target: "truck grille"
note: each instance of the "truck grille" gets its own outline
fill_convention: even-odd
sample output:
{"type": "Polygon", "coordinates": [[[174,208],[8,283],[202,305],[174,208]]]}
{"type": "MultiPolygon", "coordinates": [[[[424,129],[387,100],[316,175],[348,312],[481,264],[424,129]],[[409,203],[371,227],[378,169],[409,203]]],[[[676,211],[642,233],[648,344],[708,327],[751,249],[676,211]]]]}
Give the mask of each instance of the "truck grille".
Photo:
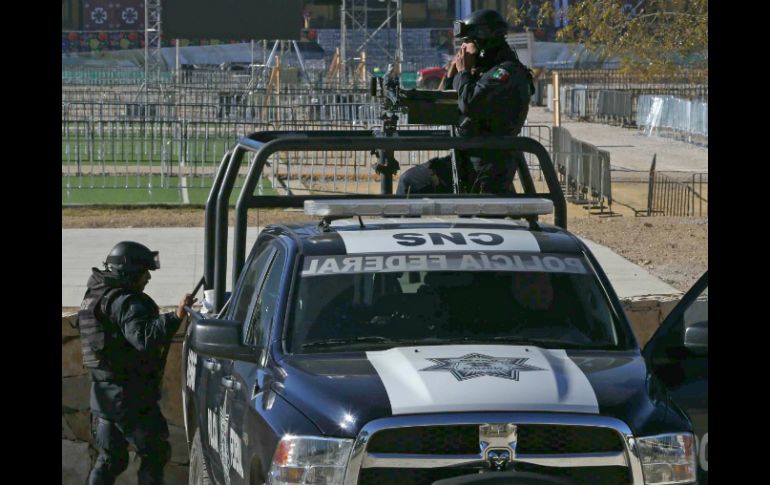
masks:
{"type": "Polygon", "coordinates": [[[454,469],[440,468],[438,469],[366,469],[362,470],[358,483],[360,485],[429,485],[435,481],[443,479],[456,477],[474,473],[476,470],[468,469],[454,469]]]}
{"type": "Polygon", "coordinates": [[[519,427],[517,452],[531,454],[554,454],[622,451],[624,445],[619,435],[613,429],[578,426],[527,425],[519,427]]]}
{"type": "MultiPolygon", "coordinates": [[[[430,485],[433,481],[477,473],[476,469],[465,468],[455,469],[442,468],[436,469],[371,469],[362,470],[358,481],[358,485],[430,485]]],[[[562,469],[541,467],[527,464],[517,464],[514,468],[518,471],[536,472],[551,476],[569,478],[573,480],[576,485],[626,485],[631,484],[627,467],[591,467],[562,469]]]]}
{"type": "MultiPolygon", "coordinates": [[[[479,425],[458,425],[456,426],[426,426],[390,429],[383,430],[373,435],[367,448],[368,452],[377,453],[441,454],[450,455],[475,454],[479,452],[479,425]]],[[[623,443],[616,431],[608,428],[577,426],[529,424],[518,426],[518,444],[515,452],[525,454],[555,454],[623,451],[623,443]]]]}
{"type": "Polygon", "coordinates": [[[628,485],[632,483],[629,476],[629,472],[627,467],[612,466],[608,467],[596,467],[562,468],[545,467],[524,463],[517,463],[514,468],[518,471],[540,473],[551,476],[568,478],[574,481],[575,485],[628,485]]]}
{"type": "Polygon", "coordinates": [[[426,426],[391,429],[386,429],[375,434],[371,439],[367,448],[368,452],[379,453],[441,454],[474,454],[479,453],[479,425],[459,425],[457,426],[426,426]]]}
{"type": "Polygon", "coordinates": [[[539,474],[545,477],[566,478],[576,485],[640,485],[644,482],[641,463],[628,447],[633,434],[628,426],[617,418],[593,415],[521,412],[517,413],[490,412],[486,413],[457,413],[395,416],[371,421],[364,426],[356,439],[344,485],[429,485],[438,480],[476,474],[494,466],[480,446],[480,424],[513,425],[516,429],[505,427],[507,435],[488,434],[491,447],[499,450],[507,445],[499,438],[515,439],[516,444],[512,459],[502,463],[505,469],[539,474]]]}

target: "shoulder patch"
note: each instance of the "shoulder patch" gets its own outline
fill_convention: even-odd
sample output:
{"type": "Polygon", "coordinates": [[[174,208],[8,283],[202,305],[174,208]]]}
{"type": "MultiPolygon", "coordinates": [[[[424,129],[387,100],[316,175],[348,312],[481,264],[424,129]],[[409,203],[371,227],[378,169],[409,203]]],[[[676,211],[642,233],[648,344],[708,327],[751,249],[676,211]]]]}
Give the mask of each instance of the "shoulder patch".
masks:
{"type": "Polygon", "coordinates": [[[497,79],[503,81],[507,81],[510,76],[510,73],[506,70],[502,68],[497,68],[495,72],[491,75],[493,79],[497,79]]]}

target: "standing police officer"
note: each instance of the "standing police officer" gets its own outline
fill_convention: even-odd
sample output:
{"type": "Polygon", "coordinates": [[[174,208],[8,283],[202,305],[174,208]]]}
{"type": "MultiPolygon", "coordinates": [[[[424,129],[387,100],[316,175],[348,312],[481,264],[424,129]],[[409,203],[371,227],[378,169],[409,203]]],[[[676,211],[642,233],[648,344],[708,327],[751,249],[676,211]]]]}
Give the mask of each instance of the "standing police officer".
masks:
{"type": "Polygon", "coordinates": [[[79,315],[79,326],[85,367],[89,369],[91,378],[90,406],[92,411],[94,441],[100,453],[89,477],[88,484],[113,484],[118,475],[128,467],[128,444],[134,445],[141,460],[138,479],[139,485],[163,483],[163,469],[171,455],[167,424],[159,408],[160,388],[167,347],[185,315],[184,307],[191,305],[197,300],[187,293],[174,312],[160,314],[157,304],[143,291],[151,277],[149,271],[160,268],[158,253],[136,242],[121,242],[113,247],[105,262],[106,272],[93,267],[79,315]]]}
{"type": "MultiPolygon", "coordinates": [[[[534,91],[531,71],[522,64],[505,39],[508,29],[508,24],[499,13],[493,10],[483,9],[472,13],[466,21],[455,21],[455,36],[464,40],[447,74],[447,85],[451,79],[453,88],[458,92],[458,105],[460,116],[458,132],[462,136],[517,136],[526,120],[530,98],[534,91]]],[[[515,174],[518,158],[524,158],[521,153],[501,150],[473,149],[464,151],[456,151],[458,176],[461,191],[476,193],[508,193],[513,191],[512,181],[515,174]]],[[[407,170],[399,179],[397,194],[418,193],[451,193],[453,182],[451,160],[450,156],[436,158],[407,170]]]]}

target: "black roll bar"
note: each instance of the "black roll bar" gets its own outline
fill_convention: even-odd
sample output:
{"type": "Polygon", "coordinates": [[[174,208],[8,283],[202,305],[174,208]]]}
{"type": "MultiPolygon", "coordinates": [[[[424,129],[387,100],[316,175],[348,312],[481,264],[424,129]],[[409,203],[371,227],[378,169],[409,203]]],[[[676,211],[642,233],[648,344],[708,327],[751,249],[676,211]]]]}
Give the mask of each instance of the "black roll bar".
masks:
{"type": "MultiPolygon", "coordinates": [[[[371,130],[346,131],[325,131],[257,132],[242,138],[223,159],[206,203],[205,228],[204,265],[205,289],[215,289],[214,312],[221,311],[225,290],[227,262],[228,206],[236,178],[246,152],[252,152],[255,156],[236,204],[232,277],[233,288],[245,263],[245,241],[248,209],[274,207],[302,207],[305,200],[341,199],[404,199],[394,195],[359,195],[260,196],[252,194],[270,155],[279,151],[330,151],[335,150],[358,151],[385,150],[401,151],[416,150],[464,150],[481,148],[517,151],[534,154],[538,159],[549,193],[537,193],[530,173],[523,156],[518,157],[519,171],[524,193],[500,196],[490,195],[485,197],[512,198],[539,197],[553,200],[555,225],[566,229],[566,202],[552,162],[545,148],[534,139],[523,137],[449,137],[446,130],[399,130],[396,137],[375,136],[371,130]]],[[[457,198],[456,194],[430,195],[433,198],[457,198]]]]}

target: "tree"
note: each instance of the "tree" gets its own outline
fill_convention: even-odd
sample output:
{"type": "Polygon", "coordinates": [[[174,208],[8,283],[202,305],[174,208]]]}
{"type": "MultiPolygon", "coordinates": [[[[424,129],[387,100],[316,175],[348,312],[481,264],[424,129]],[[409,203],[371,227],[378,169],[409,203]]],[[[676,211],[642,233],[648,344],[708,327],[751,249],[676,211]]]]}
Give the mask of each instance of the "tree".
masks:
{"type": "MultiPolygon", "coordinates": [[[[557,40],[582,43],[589,50],[620,58],[623,70],[651,75],[671,73],[677,69],[677,65],[685,61],[692,67],[707,68],[708,52],[708,0],[576,0],[567,10],[568,25],[558,32],[557,40]]],[[[527,20],[535,17],[540,26],[553,20],[556,12],[552,1],[525,0],[508,10],[508,21],[515,26],[527,25],[527,20]]]]}

